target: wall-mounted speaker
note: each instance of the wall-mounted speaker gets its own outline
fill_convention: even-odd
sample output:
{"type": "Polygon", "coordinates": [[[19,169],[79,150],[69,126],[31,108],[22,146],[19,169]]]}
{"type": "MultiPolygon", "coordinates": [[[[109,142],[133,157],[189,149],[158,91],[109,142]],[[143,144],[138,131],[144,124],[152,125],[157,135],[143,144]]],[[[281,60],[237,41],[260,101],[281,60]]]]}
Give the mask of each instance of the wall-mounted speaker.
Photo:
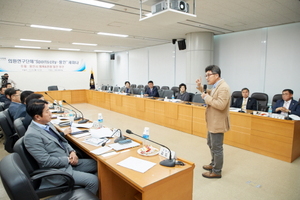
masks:
{"type": "Polygon", "coordinates": [[[177,40],[178,39],[172,39],[172,44],[175,44],[177,40]]]}
{"type": "Polygon", "coordinates": [[[186,39],[179,41],[177,41],[179,50],[185,50],[186,49],[186,45],[185,40],[186,39]]]}
{"type": "Polygon", "coordinates": [[[115,54],[110,54],[110,58],[111,60],[115,60],[115,54]]]}

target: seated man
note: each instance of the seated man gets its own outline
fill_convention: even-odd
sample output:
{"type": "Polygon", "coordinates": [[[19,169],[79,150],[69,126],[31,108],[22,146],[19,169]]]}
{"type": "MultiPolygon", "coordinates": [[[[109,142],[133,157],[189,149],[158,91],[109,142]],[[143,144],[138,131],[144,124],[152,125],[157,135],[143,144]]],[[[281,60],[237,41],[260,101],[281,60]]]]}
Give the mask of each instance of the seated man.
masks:
{"type": "Polygon", "coordinates": [[[298,116],[300,116],[300,107],[299,103],[295,100],[293,100],[293,90],[289,89],[284,89],[282,92],[282,99],[277,101],[272,110],[274,113],[285,114],[285,115],[290,114],[294,114],[298,116]]]}
{"type": "Polygon", "coordinates": [[[182,82],[179,86],[179,89],[180,91],[177,96],[176,99],[179,99],[183,101],[189,101],[190,99],[190,95],[187,91],[186,93],[186,89],[187,89],[185,84],[183,83],[182,82]]]}
{"type": "MultiPolygon", "coordinates": [[[[46,101],[38,99],[32,99],[27,105],[27,112],[33,119],[24,136],[24,143],[26,148],[38,163],[41,169],[56,169],[64,171],[70,174],[74,178],[75,184],[82,186],[89,190],[96,195],[98,188],[98,178],[94,174],[97,170],[97,164],[95,160],[91,159],[78,159],[76,153],[65,138],[58,132],[51,122],[51,113],[49,110],[48,104],[46,101]]],[[[56,176],[54,177],[47,177],[43,179],[43,185],[48,187],[61,185],[65,183],[65,179],[62,177],[56,176]]],[[[68,128],[63,132],[66,134],[70,133],[72,129],[68,128]]]]}
{"type": "Polygon", "coordinates": [[[21,96],[21,91],[19,89],[15,89],[13,87],[9,95],[10,97],[11,102],[8,108],[8,111],[12,119],[13,119],[14,115],[16,114],[18,110],[21,105],[20,94],[21,96]]]}
{"type": "Polygon", "coordinates": [[[148,87],[145,92],[144,96],[147,97],[159,97],[158,89],[153,85],[153,81],[149,81],[148,83],[148,87]]]}
{"type": "Polygon", "coordinates": [[[35,92],[31,91],[27,90],[28,91],[24,91],[22,92],[20,97],[21,103],[14,115],[12,116],[14,121],[15,119],[16,121],[16,119],[21,117],[25,117],[26,113],[26,103],[25,101],[28,96],[33,93],[35,92]]]}
{"type": "Polygon", "coordinates": [[[249,95],[249,89],[247,88],[243,88],[241,91],[242,95],[243,96],[237,99],[236,100],[232,106],[232,107],[241,108],[243,110],[257,110],[257,100],[253,98],[250,98],[249,95]]]}
{"type": "Polygon", "coordinates": [[[15,90],[12,88],[7,88],[4,93],[5,97],[2,98],[4,99],[2,99],[4,103],[4,110],[8,108],[11,102],[10,96],[12,96],[10,94],[15,90]]]}
{"type": "Polygon", "coordinates": [[[130,82],[128,81],[125,82],[125,87],[123,87],[121,91],[122,93],[133,94],[133,91],[131,87],[130,86],[130,82]]]}
{"type": "Polygon", "coordinates": [[[2,100],[5,96],[5,90],[7,89],[6,86],[2,86],[0,89],[0,102],[5,102],[2,100]]]}

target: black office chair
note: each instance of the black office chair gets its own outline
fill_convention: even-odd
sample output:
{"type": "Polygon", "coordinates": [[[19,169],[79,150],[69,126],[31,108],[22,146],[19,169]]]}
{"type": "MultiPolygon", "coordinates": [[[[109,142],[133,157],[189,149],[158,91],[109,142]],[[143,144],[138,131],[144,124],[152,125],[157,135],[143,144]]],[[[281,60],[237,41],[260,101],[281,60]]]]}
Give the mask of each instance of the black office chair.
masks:
{"type": "Polygon", "coordinates": [[[189,101],[192,102],[195,95],[195,93],[188,93],[190,94],[190,98],[189,101]]]}
{"type": "MultiPolygon", "coordinates": [[[[33,175],[39,172],[44,170],[45,169],[40,169],[38,164],[37,162],[31,155],[27,150],[24,143],[24,137],[21,137],[15,144],[13,149],[15,153],[17,153],[20,157],[26,170],[29,175],[33,175]]],[[[44,189],[39,189],[42,185],[41,181],[36,181],[33,186],[33,190],[34,189],[36,194],[41,198],[46,197],[50,195],[59,194],[68,190],[68,185],[65,184],[60,186],[48,188],[42,187],[44,189]]],[[[80,186],[75,186],[75,188],[80,188],[80,186]]],[[[74,188],[74,183],[73,186],[74,188]]]]}
{"type": "Polygon", "coordinates": [[[159,89],[158,88],[158,93],[160,98],[163,98],[163,90],[159,89]]]}
{"type": "Polygon", "coordinates": [[[266,93],[256,92],[252,94],[251,97],[252,98],[256,99],[257,101],[257,110],[260,111],[266,111],[264,112],[268,111],[268,95],[266,93]]]}
{"type": "Polygon", "coordinates": [[[0,125],[5,136],[4,147],[4,148],[7,152],[12,153],[13,151],[13,147],[15,143],[19,138],[17,134],[17,133],[14,132],[8,122],[6,115],[3,113],[6,111],[2,111],[1,113],[0,111],[0,125]]]}
{"type": "Polygon", "coordinates": [[[154,85],[158,90],[161,89],[160,86],[156,85],[154,85]]]}
{"type": "Polygon", "coordinates": [[[201,96],[201,94],[195,94],[193,98],[192,102],[199,103],[205,103],[201,96]]]}
{"type": "Polygon", "coordinates": [[[72,190],[74,185],[74,180],[72,176],[65,172],[58,170],[48,171],[50,170],[44,170],[37,173],[32,176],[29,175],[20,157],[17,153],[13,153],[1,159],[0,166],[0,173],[2,182],[5,189],[10,199],[15,200],[39,200],[40,198],[37,194],[34,188],[35,182],[39,182],[42,178],[55,175],[58,176],[63,176],[68,182],[68,190],[64,193],[54,196],[46,199],[48,200],[68,200],[72,199],[81,200],[94,200],[99,199],[94,195],[89,190],[83,189],[72,190]]]}
{"type": "Polygon", "coordinates": [[[145,91],[150,87],[147,85],[144,86],[145,91]]]}
{"type": "Polygon", "coordinates": [[[242,95],[241,91],[234,91],[231,96],[231,105],[232,107],[235,102],[236,100],[237,99],[242,97],[242,95]]]}
{"type": "Polygon", "coordinates": [[[282,99],[282,94],[276,94],[273,96],[272,103],[272,109],[274,107],[277,101],[282,99]]]}
{"type": "Polygon", "coordinates": [[[58,90],[58,86],[48,86],[48,91],[53,91],[58,90]]]}
{"type": "Polygon", "coordinates": [[[171,99],[172,98],[172,94],[173,96],[174,94],[173,90],[162,90],[163,92],[162,96],[163,98],[168,97],[166,98],[171,99]]]}
{"type": "Polygon", "coordinates": [[[140,93],[140,92],[139,88],[133,88],[133,94],[139,95],[140,93]]]}
{"type": "Polygon", "coordinates": [[[178,86],[174,86],[170,89],[174,91],[174,95],[177,96],[179,92],[179,87],[178,86]]]}
{"type": "Polygon", "coordinates": [[[136,87],[138,88],[144,88],[144,85],[141,85],[141,84],[136,87]]]}
{"type": "Polygon", "coordinates": [[[4,105],[5,103],[4,102],[0,102],[0,111],[4,111],[4,105]]]}
{"type": "Polygon", "coordinates": [[[130,84],[131,88],[136,88],[136,84],[131,84],[131,86],[130,84]]]}
{"type": "Polygon", "coordinates": [[[115,86],[113,89],[114,92],[118,92],[120,88],[121,87],[115,86]]]}
{"type": "Polygon", "coordinates": [[[145,89],[143,88],[137,88],[140,95],[142,91],[144,95],[145,93],[145,89]]]}
{"type": "Polygon", "coordinates": [[[169,90],[169,86],[162,86],[161,89],[164,90],[169,90]]]}
{"type": "Polygon", "coordinates": [[[107,90],[107,86],[106,85],[102,85],[101,90],[103,91],[107,90]]]}
{"type": "Polygon", "coordinates": [[[23,137],[25,135],[26,129],[23,123],[24,118],[25,119],[24,117],[19,117],[21,118],[16,118],[18,119],[14,120],[14,127],[16,131],[17,135],[18,133],[19,138],[23,137]]]}

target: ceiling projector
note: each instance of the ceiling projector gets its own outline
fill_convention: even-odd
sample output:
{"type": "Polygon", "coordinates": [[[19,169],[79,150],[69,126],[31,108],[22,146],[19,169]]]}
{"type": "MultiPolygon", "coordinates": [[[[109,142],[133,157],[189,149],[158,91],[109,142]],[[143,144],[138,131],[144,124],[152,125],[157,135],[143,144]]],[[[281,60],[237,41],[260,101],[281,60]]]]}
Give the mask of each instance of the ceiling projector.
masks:
{"type": "Polygon", "coordinates": [[[151,8],[152,15],[153,14],[160,12],[169,8],[180,11],[188,13],[189,11],[189,4],[184,1],[178,0],[170,0],[170,4],[168,8],[168,2],[169,1],[165,0],[163,1],[162,1],[153,5],[151,8]]]}

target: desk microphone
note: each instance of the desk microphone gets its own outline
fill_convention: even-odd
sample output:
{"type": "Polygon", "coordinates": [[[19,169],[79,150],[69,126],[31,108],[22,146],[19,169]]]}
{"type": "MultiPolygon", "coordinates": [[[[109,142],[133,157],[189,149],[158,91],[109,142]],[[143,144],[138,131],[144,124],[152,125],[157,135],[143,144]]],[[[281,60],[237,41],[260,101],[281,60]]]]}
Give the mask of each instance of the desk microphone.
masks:
{"type": "Polygon", "coordinates": [[[79,110],[70,104],[65,101],[66,100],[62,100],[62,102],[67,104],[79,112],[80,112],[82,117],[80,118],[83,120],[79,121],[78,120],[78,124],[80,124],[85,123],[89,121],[88,119],[84,119],[83,113],[79,110]]]}
{"type": "MultiPolygon", "coordinates": [[[[53,101],[54,103],[55,100],[46,92],[44,92],[46,95],[50,97],[53,101]]],[[[54,107],[49,108],[52,109],[54,109],[54,107]]]]}
{"type": "MultiPolygon", "coordinates": [[[[171,150],[167,147],[166,146],[161,144],[149,139],[146,140],[148,140],[165,148],[169,151],[169,159],[164,160],[160,162],[160,165],[168,167],[175,167],[176,161],[175,159],[172,159],[171,150]]],[[[127,128],[126,133],[131,134],[133,134],[141,138],[146,139],[144,138],[143,137],[132,132],[132,131],[128,129],[127,128]]]]}
{"type": "Polygon", "coordinates": [[[117,129],[110,137],[113,137],[119,130],[120,132],[120,137],[116,138],[114,141],[114,143],[118,143],[119,141],[126,140],[126,137],[123,136],[122,133],[121,129],[117,129]]]}
{"type": "MultiPolygon", "coordinates": [[[[78,120],[82,118],[81,117],[77,117],[77,113],[73,110],[69,108],[62,106],[61,107],[63,108],[71,111],[75,113],[75,115],[74,120],[78,120]]],[[[58,105],[55,103],[53,103],[53,105],[58,105]]],[[[59,110],[59,112],[60,112],[60,111],[59,110]]]]}
{"type": "Polygon", "coordinates": [[[204,93],[206,94],[207,92],[207,85],[205,83],[203,86],[204,93]]]}

